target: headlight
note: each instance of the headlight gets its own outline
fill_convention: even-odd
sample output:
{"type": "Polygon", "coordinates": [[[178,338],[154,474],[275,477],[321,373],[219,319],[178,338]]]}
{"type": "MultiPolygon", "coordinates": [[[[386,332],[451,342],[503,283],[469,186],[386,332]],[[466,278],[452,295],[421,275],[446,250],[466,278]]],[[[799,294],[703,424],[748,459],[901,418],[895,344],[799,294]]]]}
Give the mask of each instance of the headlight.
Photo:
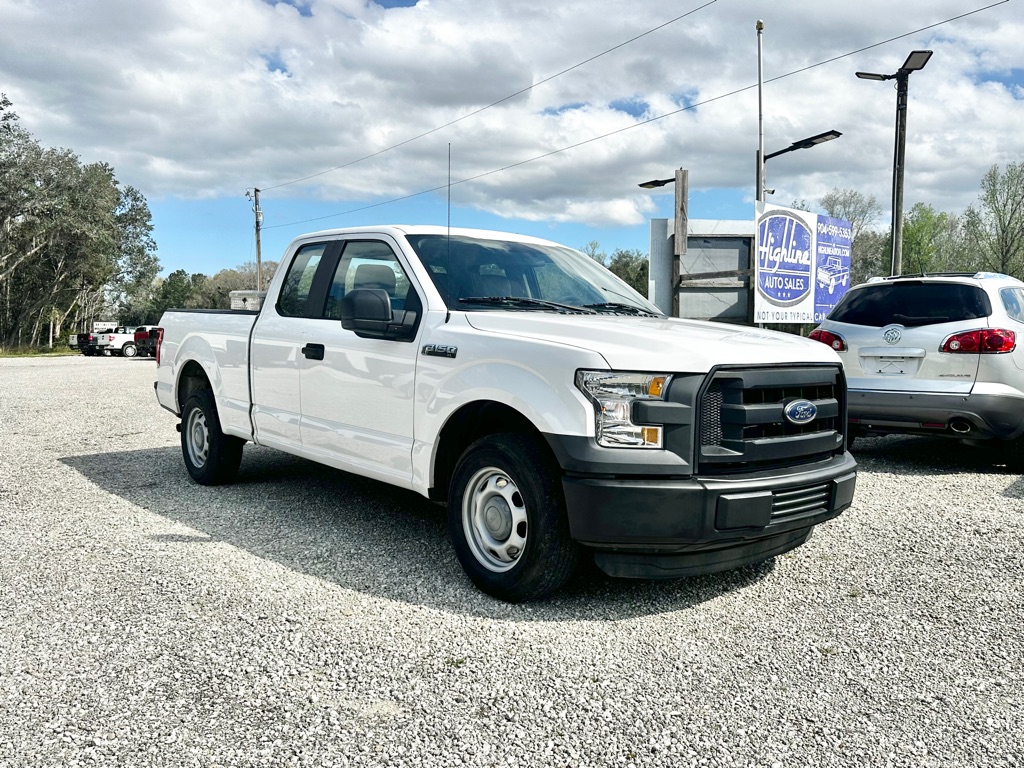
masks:
{"type": "Polygon", "coordinates": [[[632,405],[635,400],[662,400],[671,378],[669,374],[649,373],[624,373],[601,371],[577,371],[576,384],[588,397],[595,407],[596,435],[598,444],[604,447],[659,448],[663,447],[663,428],[659,426],[643,426],[632,423],[632,405]]]}

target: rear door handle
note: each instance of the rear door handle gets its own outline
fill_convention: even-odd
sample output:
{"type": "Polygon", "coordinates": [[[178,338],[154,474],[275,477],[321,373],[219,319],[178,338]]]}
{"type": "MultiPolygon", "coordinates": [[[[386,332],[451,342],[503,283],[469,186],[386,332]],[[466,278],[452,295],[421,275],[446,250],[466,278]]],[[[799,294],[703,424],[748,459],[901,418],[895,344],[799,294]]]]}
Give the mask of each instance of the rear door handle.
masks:
{"type": "Polygon", "coordinates": [[[318,360],[324,360],[325,346],[322,344],[318,344],[308,343],[301,350],[304,356],[309,359],[318,360]]]}

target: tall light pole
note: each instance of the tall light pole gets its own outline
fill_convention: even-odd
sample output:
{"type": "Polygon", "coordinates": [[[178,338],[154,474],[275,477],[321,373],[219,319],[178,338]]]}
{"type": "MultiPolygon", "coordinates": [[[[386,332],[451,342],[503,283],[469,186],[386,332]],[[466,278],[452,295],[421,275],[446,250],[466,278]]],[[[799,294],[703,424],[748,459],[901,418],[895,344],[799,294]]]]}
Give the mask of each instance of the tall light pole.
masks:
{"type": "Polygon", "coordinates": [[[923,69],[932,55],[932,50],[916,50],[911,52],[902,66],[895,74],[882,74],[856,71],[857,78],[884,81],[893,79],[897,80],[897,99],[892,192],[892,252],[891,275],[898,275],[902,272],[903,194],[908,94],[909,77],[912,72],[923,69]]]}
{"type": "Polygon", "coordinates": [[[764,22],[759,19],[756,23],[758,58],[758,148],[756,154],[756,176],[755,197],[758,202],[764,202],[765,187],[764,176],[765,170],[763,116],[763,36],[764,22]]]}

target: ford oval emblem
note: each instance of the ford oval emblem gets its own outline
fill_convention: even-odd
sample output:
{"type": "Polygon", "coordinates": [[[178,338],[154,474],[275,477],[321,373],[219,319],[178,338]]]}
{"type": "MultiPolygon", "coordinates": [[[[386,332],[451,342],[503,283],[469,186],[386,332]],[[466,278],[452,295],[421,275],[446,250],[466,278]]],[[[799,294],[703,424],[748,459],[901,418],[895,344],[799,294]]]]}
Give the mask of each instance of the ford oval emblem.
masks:
{"type": "Polygon", "coordinates": [[[793,400],[784,407],[784,415],[786,420],[793,424],[800,425],[806,424],[814,420],[817,414],[817,407],[810,401],[805,399],[793,400]]]}

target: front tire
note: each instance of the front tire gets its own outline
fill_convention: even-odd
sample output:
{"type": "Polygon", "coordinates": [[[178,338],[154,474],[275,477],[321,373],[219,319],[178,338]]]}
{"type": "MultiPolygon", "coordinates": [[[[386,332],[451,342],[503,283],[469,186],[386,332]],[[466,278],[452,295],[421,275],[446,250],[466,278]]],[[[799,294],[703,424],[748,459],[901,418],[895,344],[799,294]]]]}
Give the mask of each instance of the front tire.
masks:
{"type": "Polygon", "coordinates": [[[475,442],[463,453],[454,472],[448,506],[449,532],[458,558],[467,575],[481,591],[508,602],[521,602],[544,597],[558,590],[570,579],[580,560],[580,547],[571,539],[559,471],[546,446],[540,440],[526,435],[507,433],[485,437],[475,442]]]}
{"type": "Polygon", "coordinates": [[[121,352],[122,356],[130,358],[136,356],[137,352],[136,346],[132,343],[126,343],[122,348],[121,352]]]}
{"type": "Polygon", "coordinates": [[[230,482],[236,476],[241,460],[245,441],[238,437],[226,435],[222,432],[213,395],[209,389],[201,389],[192,394],[186,402],[182,412],[181,433],[182,454],[187,471],[196,482],[203,485],[216,485],[230,482]]]}

